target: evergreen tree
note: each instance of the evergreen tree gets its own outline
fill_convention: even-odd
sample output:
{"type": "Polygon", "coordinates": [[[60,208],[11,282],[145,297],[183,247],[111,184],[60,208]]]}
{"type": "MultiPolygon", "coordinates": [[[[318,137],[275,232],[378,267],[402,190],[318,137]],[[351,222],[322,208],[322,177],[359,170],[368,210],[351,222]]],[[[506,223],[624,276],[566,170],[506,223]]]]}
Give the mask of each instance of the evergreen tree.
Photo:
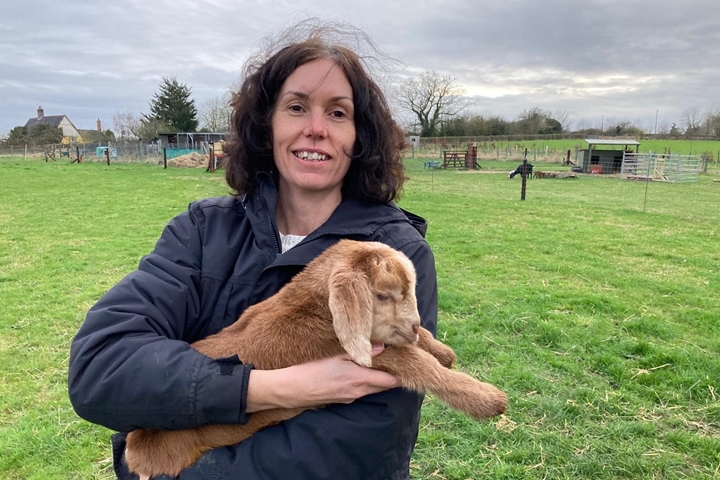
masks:
{"type": "Polygon", "coordinates": [[[23,126],[17,126],[8,133],[8,136],[5,142],[9,145],[20,145],[24,144],[28,142],[27,136],[27,129],[23,126]]]}
{"type": "Polygon", "coordinates": [[[55,125],[45,124],[40,123],[33,126],[30,130],[28,137],[28,142],[35,145],[43,145],[56,144],[61,142],[63,138],[63,130],[55,125]]]}
{"type": "Polygon", "coordinates": [[[197,112],[194,101],[190,98],[191,94],[189,87],[178,82],[176,77],[169,78],[163,77],[163,81],[159,88],[159,92],[155,93],[153,99],[150,103],[150,113],[144,116],[146,121],[158,120],[170,128],[179,132],[196,132],[198,127],[197,112]]]}

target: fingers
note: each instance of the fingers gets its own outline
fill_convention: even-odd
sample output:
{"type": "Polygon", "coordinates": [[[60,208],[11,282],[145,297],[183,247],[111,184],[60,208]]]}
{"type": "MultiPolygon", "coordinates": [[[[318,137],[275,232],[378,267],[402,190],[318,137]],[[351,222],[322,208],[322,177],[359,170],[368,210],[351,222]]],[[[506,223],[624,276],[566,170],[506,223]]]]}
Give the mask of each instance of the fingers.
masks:
{"type": "MultiPolygon", "coordinates": [[[[359,392],[356,397],[357,398],[368,394],[375,393],[400,386],[397,378],[389,373],[374,369],[357,365],[347,358],[342,358],[350,364],[348,371],[355,380],[355,384],[359,387],[359,392]]],[[[373,357],[384,351],[384,346],[380,344],[377,346],[373,344],[373,357]]]]}
{"type": "MultiPolygon", "coordinates": [[[[304,408],[333,403],[350,403],[363,396],[384,391],[399,386],[398,378],[389,373],[357,365],[346,355],[337,356],[277,370],[251,372],[247,396],[248,412],[263,410],[270,408],[304,408]]],[[[384,348],[381,343],[374,354],[382,352],[384,348]]]]}
{"type": "Polygon", "coordinates": [[[357,365],[346,355],[342,355],[303,365],[307,368],[307,374],[303,376],[303,388],[315,404],[338,403],[350,403],[359,398],[366,395],[376,393],[399,386],[399,380],[389,373],[357,365]]]}
{"type": "Polygon", "coordinates": [[[369,371],[367,380],[368,390],[365,394],[376,393],[400,386],[398,379],[396,377],[389,373],[363,367],[358,367],[369,371]]]}

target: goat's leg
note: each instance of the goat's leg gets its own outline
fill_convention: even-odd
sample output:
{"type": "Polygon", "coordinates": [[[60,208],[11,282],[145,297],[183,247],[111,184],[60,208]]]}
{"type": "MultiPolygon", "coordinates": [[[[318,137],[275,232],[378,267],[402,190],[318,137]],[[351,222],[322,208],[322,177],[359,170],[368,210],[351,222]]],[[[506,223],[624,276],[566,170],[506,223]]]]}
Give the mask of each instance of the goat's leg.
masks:
{"type": "Polygon", "coordinates": [[[452,368],[455,364],[456,358],[456,354],[450,347],[435,339],[429,331],[421,327],[419,331],[417,346],[434,356],[445,368],[452,368]]]}
{"type": "Polygon", "coordinates": [[[253,413],[246,424],[209,425],[190,429],[178,430],[137,430],[129,433],[126,440],[126,461],[131,472],[138,473],[141,477],[165,474],[175,477],[184,469],[190,466],[206,451],[217,447],[234,445],[246,439],[259,430],[296,416],[307,409],[275,409],[253,413]]]}
{"type": "Polygon", "coordinates": [[[396,376],[404,388],[420,392],[430,391],[442,401],[452,408],[462,412],[476,419],[490,418],[504,413],[507,406],[507,398],[506,394],[492,385],[476,380],[464,373],[445,368],[429,353],[415,346],[394,346],[384,350],[381,354],[373,358],[373,368],[388,372],[396,376]]]}

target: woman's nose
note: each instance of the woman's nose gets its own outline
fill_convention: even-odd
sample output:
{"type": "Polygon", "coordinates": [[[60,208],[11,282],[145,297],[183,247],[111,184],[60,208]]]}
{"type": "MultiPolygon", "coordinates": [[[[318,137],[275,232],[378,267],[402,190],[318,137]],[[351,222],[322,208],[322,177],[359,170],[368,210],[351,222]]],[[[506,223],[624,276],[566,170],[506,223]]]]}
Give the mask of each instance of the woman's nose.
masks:
{"type": "Polygon", "coordinates": [[[306,127],[306,132],[305,132],[307,136],[323,138],[327,136],[327,125],[325,116],[324,112],[318,111],[312,111],[309,116],[308,123],[306,127]]]}

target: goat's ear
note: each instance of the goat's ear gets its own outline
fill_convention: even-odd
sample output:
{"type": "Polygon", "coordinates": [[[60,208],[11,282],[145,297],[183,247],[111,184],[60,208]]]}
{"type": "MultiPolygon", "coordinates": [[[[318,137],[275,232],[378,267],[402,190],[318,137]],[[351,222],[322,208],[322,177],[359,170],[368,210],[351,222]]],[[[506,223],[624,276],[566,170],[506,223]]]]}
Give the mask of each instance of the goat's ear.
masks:
{"type": "Polygon", "coordinates": [[[373,307],[372,294],[366,276],[355,271],[346,271],[333,273],[330,279],[329,298],[329,307],[333,317],[334,329],[341,345],[349,355],[353,361],[359,365],[368,367],[372,366],[372,346],[370,341],[373,325],[373,307]]]}

